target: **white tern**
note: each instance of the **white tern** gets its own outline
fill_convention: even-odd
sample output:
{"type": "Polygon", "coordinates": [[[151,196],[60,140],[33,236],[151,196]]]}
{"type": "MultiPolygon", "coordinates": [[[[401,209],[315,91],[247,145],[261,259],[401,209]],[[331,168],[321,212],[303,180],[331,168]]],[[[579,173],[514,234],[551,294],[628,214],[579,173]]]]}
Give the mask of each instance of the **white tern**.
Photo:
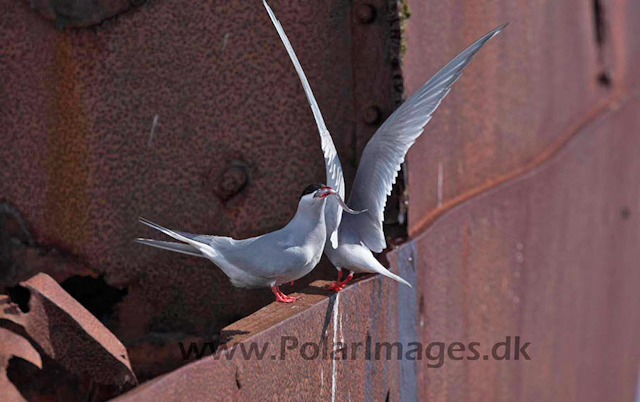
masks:
{"type": "MultiPolygon", "coordinates": [[[[329,234],[324,251],[339,272],[337,281],[327,287],[335,291],[341,290],[352,277],[354,273],[378,273],[409,286],[408,282],[386,269],[371,253],[381,253],[387,246],[383,230],[384,208],[407,152],[422,132],[442,100],[448,93],[452,84],[461,76],[462,72],[477,51],[490,39],[499,33],[508,24],[504,24],[479,39],[442,68],[393,113],[379,128],[364,149],[347,204],[351,208],[366,211],[360,215],[343,215],[337,203],[330,200],[325,208],[327,230],[329,234]]],[[[324,154],[327,185],[335,188],[341,198],[345,199],[345,188],[342,169],[336,150],[317,103],[298,59],[280,23],[267,3],[262,1],[293,63],[304,90],[320,133],[321,147],[324,154]]]]}
{"type": "MultiPolygon", "coordinates": [[[[325,207],[327,196],[332,195],[339,197],[335,190],[322,184],[313,184],[306,187],[301,196],[296,213],[290,222],[282,229],[259,236],[241,240],[220,236],[202,235],[167,229],[140,217],[142,223],[160,231],[182,243],[139,238],[135,240],[140,243],[167,250],[209,259],[221,269],[230,279],[233,286],[244,288],[255,288],[270,287],[275,295],[278,302],[292,303],[296,298],[283,294],[279,288],[281,284],[292,282],[308,274],[317,264],[321,258],[327,235],[325,220],[325,207]]],[[[336,203],[350,213],[359,213],[348,208],[341,199],[336,203]]]]}

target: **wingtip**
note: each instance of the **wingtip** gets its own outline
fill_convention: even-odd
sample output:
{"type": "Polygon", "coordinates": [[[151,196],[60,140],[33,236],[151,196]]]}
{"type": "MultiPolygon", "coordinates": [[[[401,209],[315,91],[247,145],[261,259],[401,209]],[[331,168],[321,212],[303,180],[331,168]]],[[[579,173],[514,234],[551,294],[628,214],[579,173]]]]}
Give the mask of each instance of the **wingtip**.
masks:
{"type": "Polygon", "coordinates": [[[492,31],[493,33],[492,37],[493,36],[494,36],[501,32],[501,31],[509,25],[509,22],[505,22],[505,23],[499,26],[492,31]]]}
{"type": "Polygon", "coordinates": [[[273,12],[271,8],[267,2],[266,0],[262,0],[263,5],[269,14],[271,15],[273,12]]]}
{"type": "Polygon", "coordinates": [[[399,276],[398,275],[399,280],[397,280],[397,282],[407,286],[413,289],[413,286],[407,281],[399,276]]]}
{"type": "Polygon", "coordinates": [[[159,225],[145,218],[141,217],[139,217],[139,222],[148,226],[154,227],[159,225]]]}

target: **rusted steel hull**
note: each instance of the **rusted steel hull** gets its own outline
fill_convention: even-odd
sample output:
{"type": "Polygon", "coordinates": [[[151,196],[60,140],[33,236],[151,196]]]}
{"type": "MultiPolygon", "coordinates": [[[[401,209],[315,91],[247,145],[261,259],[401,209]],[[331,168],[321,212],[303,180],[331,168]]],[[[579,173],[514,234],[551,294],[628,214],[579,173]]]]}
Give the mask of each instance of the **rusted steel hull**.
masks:
{"type": "MultiPolygon", "coordinates": [[[[236,290],[210,262],[132,244],[133,237],[156,235],[137,223],[138,215],[179,230],[247,237],[282,227],[293,214],[301,188],[325,177],[315,124],[290,61],[259,2],[149,2],[107,21],[89,10],[78,25],[91,29],[62,29],[31,10],[27,2],[2,0],[0,4],[0,77],[0,122],[5,129],[0,139],[0,256],[11,269],[1,275],[5,286],[44,270],[60,282],[74,275],[101,278],[125,296],[105,322],[127,348],[136,377],[143,381],[184,365],[123,395],[121,399],[237,399],[241,398],[439,400],[632,400],[637,385],[640,325],[633,308],[638,305],[638,166],[639,3],[625,0],[578,2],[443,1],[384,1],[270,2],[292,41],[338,148],[349,187],[365,143],[398,103],[405,87],[409,96],[439,68],[482,34],[509,20],[509,27],[484,47],[440,107],[407,158],[408,233],[412,239],[387,255],[394,270],[415,285],[412,291],[380,277],[366,277],[335,297],[307,283],[336,273],[326,261],[309,277],[283,291],[302,290],[303,299],[293,305],[271,304],[271,292],[236,290]],[[374,342],[466,343],[495,344],[509,336],[530,343],[531,361],[447,360],[437,369],[432,361],[403,359],[306,359],[301,353],[302,343],[365,342],[369,335],[374,342]],[[274,344],[277,358],[245,359],[226,351],[194,362],[183,358],[179,344],[274,344]],[[294,335],[299,344],[280,361],[280,345],[294,335]],[[601,377],[599,371],[620,374],[601,377]]],[[[397,192],[388,204],[387,233],[402,237],[401,198],[397,192]]],[[[120,11],[129,4],[114,1],[93,5],[120,11]]],[[[19,343],[12,353],[32,358],[30,350],[19,343]]]]}
{"type": "Polygon", "coordinates": [[[433,370],[419,364],[418,382],[421,397],[431,400],[572,400],[577,401],[632,400],[637,390],[640,320],[635,310],[640,301],[638,261],[640,257],[638,214],[640,210],[640,185],[633,178],[640,170],[640,163],[635,156],[640,150],[640,137],[629,127],[639,127],[640,93],[617,111],[608,113],[580,132],[554,157],[525,176],[505,183],[447,213],[415,240],[417,246],[420,311],[420,338],[424,340],[479,342],[483,345],[518,336],[530,344],[531,361],[447,361],[442,369],[433,370]],[[617,376],[601,376],[602,371],[616,371],[617,376]]]}
{"type": "Polygon", "coordinates": [[[271,346],[263,359],[243,359],[239,348],[230,359],[227,352],[198,361],[148,383],[122,396],[120,400],[248,399],[275,396],[286,399],[380,399],[389,394],[390,400],[554,400],[558,398],[574,401],[632,400],[635,394],[638,368],[640,321],[634,311],[640,299],[637,290],[640,229],[634,211],[640,210],[640,184],[630,185],[632,172],[640,172],[640,162],[633,156],[640,151],[640,137],[622,128],[639,125],[640,95],[588,127],[548,162],[526,176],[510,181],[448,213],[421,235],[389,254],[395,271],[414,284],[415,292],[381,277],[370,277],[329,298],[316,288],[305,289],[299,305],[272,304],[223,330],[229,342],[271,346]],[[405,348],[401,358],[367,360],[363,353],[345,361],[320,358],[306,360],[301,352],[303,343],[365,341],[368,334],[374,342],[399,342],[405,348]],[[436,359],[439,345],[426,352],[427,345],[443,343],[447,349],[454,343],[478,343],[478,357],[467,351],[436,359]],[[406,354],[411,342],[420,342],[425,349],[421,360],[410,360],[406,354]],[[505,350],[492,348],[509,337],[509,359],[502,360],[505,350]],[[521,347],[530,343],[516,361],[515,338],[521,347]],[[601,376],[601,370],[618,372],[616,376],[601,376]],[[610,180],[612,174],[621,180],[610,180]]]}
{"type": "Polygon", "coordinates": [[[444,210],[508,178],[522,173],[521,169],[559,148],[576,131],[574,124],[586,116],[601,113],[603,104],[614,90],[622,86],[620,74],[610,77],[613,87],[598,82],[598,75],[605,70],[601,57],[601,48],[613,49],[613,38],[602,44],[596,42],[596,26],[591,2],[557,2],[549,1],[521,4],[507,1],[489,2],[431,2],[409,1],[412,15],[407,24],[407,50],[403,72],[408,93],[412,93],[443,65],[477,38],[502,23],[509,22],[509,26],[482,49],[446,98],[420,138],[408,153],[410,201],[409,234],[415,234],[425,229],[431,222],[435,209],[444,210]]]}

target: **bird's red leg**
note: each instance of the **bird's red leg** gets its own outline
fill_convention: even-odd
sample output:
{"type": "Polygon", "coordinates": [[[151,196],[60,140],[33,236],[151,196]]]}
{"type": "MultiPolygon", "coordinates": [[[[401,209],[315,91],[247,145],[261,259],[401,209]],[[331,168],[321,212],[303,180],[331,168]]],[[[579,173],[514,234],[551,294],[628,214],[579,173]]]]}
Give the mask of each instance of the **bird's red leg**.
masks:
{"type": "Polygon", "coordinates": [[[330,284],[325,286],[324,289],[328,290],[332,290],[337,291],[336,288],[340,281],[342,276],[342,270],[341,268],[338,272],[338,277],[336,281],[330,284]]]}
{"type": "Polygon", "coordinates": [[[331,284],[326,286],[325,289],[330,290],[337,292],[343,289],[346,283],[352,279],[353,277],[353,273],[350,273],[344,281],[341,281],[342,275],[343,275],[343,271],[347,271],[345,269],[341,269],[339,272],[337,280],[331,284]]]}
{"type": "Polygon", "coordinates": [[[277,285],[275,285],[270,288],[276,297],[276,301],[286,303],[291,303],[297,300],[297,298],[295,297],[288,296],[282,293],[282,292],[277,285]]]}
{"type": "Polygon", "coordinates": [[[351,273],[347,276],[347,278],[343,279],[345,280],[341,282],[342,287],[344,287],[353,277],[353,273],[349,272],[351,273]]]}

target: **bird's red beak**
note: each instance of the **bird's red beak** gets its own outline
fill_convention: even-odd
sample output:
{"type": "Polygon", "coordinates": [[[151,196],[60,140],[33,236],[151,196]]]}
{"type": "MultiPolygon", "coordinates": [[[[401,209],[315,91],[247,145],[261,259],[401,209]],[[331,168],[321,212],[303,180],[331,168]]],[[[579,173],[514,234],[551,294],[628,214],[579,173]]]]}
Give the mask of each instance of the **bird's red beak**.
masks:
{"type": "Polygon", "coordinates": [[[327,186],[323,186],[320,190],[318,190],[314,196],[314,198],[324,198],[328,196],[329,195],[336,194],[336,191],[331,188],[332,187],[327,186]]]}

